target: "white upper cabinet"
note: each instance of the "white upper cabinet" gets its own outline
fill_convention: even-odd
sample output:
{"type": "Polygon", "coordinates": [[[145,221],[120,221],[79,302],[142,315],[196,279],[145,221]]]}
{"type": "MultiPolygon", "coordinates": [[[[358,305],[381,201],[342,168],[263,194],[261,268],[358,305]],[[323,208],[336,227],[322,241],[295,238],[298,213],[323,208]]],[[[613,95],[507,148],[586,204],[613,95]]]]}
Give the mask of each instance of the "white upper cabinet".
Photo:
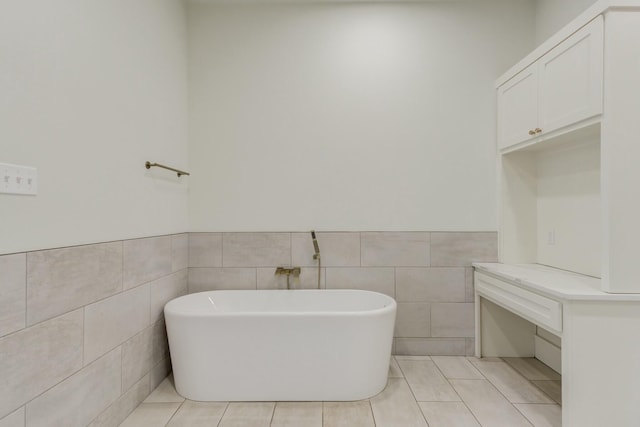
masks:
{"type": "Polygon", "coordinates": [[[538,119],[538,87],[537,64],[533,64],[519,73],[503,85],[498,88],[498,125],[499,133],[498,138],[499,148],[503,148],[520,143],[535,136],[535,125],[538,119]]]}
{"type": "Polygon", "coordinates": [[[603,19],[600,15],[595,20],[545,55],[538,62],[539,84],[539,105],[538,126],[542,132],[550,132],[602,113],[603,109],[603,19]]]}
{"type": "Polygon", "coordinates": [[[504,149],[526,141],[534,142],[547,136],[554,131],[573,125],[602,113],[603,103],[603,17],[599,16],[548,52],[531,65],[512,77],[498,88],[498,149],[504,149]]]}

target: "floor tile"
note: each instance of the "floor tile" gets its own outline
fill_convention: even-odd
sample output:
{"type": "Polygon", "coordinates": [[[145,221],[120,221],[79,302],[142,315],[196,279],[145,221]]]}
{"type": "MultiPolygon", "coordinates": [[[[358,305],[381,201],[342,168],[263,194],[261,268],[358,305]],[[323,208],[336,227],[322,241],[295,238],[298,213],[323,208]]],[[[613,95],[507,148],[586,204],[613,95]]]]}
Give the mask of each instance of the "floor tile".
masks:
{"type": "Polygon", "coordinates": [[[0,427],[25,427],[25,408],[24,406],[19,409],[8,415],[0,420],[0,427]]]}
{"type": "Polygon", "coordinates": [[[397,361],[404,360],[423,360],[421,361],[427,360],[431,360],[431,356],[419,356],[401,355],[398,355],[394,356],[397,361]]]}
{"type": "Polygon", "coordinates": [[[226,411],[218,427],[269,427],[273,416],[275,406],[275,402],[231,402],[228,406],[226,411]]]}
{"type": "Polygon", "coordinates": [[[480,425],[464,403],[460,402],[420,402],[419,405],[430,427],[480,427],[480,425]]]}
{"type": "Polygon", "coordinates": [[[544,404],[515,404],[516,408],[536,427],[561,427],[562,422],[561,407],[554,404],[550,405],[544,404]]]}
{"type": "MultiPolygon", "coordinates": [[[[388,385],[382,392],[368,400],[349,402],[215,402],[196,402],[182,399],[175,390],[172,376],[165,378],[145,401],[122,423],[124,427],[150,426],[189,427],[209,426],[228,427],[281,427],[286,426],[311,427],[521,427],[561,426],[561,408],[543,393],[559,401],[561,396],[561,385],[559,380],[527,380],[500,358],[484,358],[449,356],[393,356],[390,360],[388,385]],[[535,400],[542,396],[548,404],[517,402],[531,397],[535,400]],[[512,398],[515,403],[510,402],[505,396],[512,398]]],[[[536,361],[516,362],[513,358],[511,365],[533,367],[534,372],[541,372],[536,361]]]]}
{"type": "Polygon", "coordinates": [[[404,376],[395,358],[396,357],[391,357],[390,362],[388,377],[391,378],[403,378],[404,376]]]}
{"type": "Polygon", "coordinates": [[[323,407],[322,402],[277,402],[270,427],[322,427],[323,419],[323,407]]]}
{"type": "Polygon", "coordinates": [[[371,406],[369,399],[364,401],[346,402],[323,402],[323,427],[375,427],[371,406]]]}
{"type": "Polygon", "coordinates": [[[206,427],[217,426],[224,414],[228,404],[225,402],[198,402],[186,400],[172,418],[166,427],[206,427]]]}
{"type": "Polygon", "coordinates": [[[560,380],[561,376],[551,368],[534,358],[510,358],[504,357],[503,360],[527,379],[532,380],[560,380]]]}
{"type": "Polygon", "coordinates": [[[166,424],[180,406],[180,403],[143,403],[134,410],[134,411],[119,427],[140,427],[161,426],[165,426],[166,424]]]}
{"type": "Polygon", "coordinates": [[[386,388],[379,394],[370,399],[376,427],[427,427],[426,422],[415,400],[407,383],[404,379],[394,378],[390,378],[386,388]]]}
{"type": "Polygon", "coordinates": [[[432,356],[432,360],[444,375],[447,379],[484,379],[484,377],[470,361],[466,357],[450,356],[432,356]]]}
{"type": "Polygon", "coordinates": [[[433,361],[425,360],[399,360],[398,362],[417,401],[460,401],[460,399],[446,379],[438,369],[433,361]]]}
{"type": "Polygon", "coordinates": [[[561,381],[536,380],[530,381],[553,399],[556,403],[561,404],[562,402],[562,390],[561,381]]]}
{"type": "Polygon", "coordinates": [[[549,397],[538,388],[508,365],[505,363],[483,362],[474,362],[474,364],[487,379],[512,403],[554,403],[549,397]]]}
{"type": "Polygon", "coordinates": [[[161,384],[144,400],[144,403],[162,403],[175,402],[180,403],[186,400],[176,392],[175,387],[173,380],[173,375],[169,375],[161,384]]]}
{"type": "Polygon", "coordinates": [[[482,426],[493,427],[531,427],[531,425],[521,413],[487,380],[450,380],[451,384],[475,417],[482,426]]]}

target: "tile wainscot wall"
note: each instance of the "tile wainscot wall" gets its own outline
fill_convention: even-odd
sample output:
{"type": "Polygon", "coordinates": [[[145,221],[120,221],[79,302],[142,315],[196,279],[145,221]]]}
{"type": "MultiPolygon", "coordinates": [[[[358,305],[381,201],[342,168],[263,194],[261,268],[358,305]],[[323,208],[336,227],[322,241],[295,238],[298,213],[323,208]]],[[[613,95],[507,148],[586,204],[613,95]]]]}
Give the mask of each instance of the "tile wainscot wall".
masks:
{"type": "MultiPolygon", "coordinates": [[[[286,287],[286,277],[273,275],[277,266],[301,266],[301,277],[292,280],[292,288],[317,288],[317,270],[310,233],[289,233],[186,233],[0,256],[0,427],[73,426],[117,426],[166,376],[171,369],[162,309],[165,303],[182,294],[217,289],[281,289],[286,287]]],[[[393,352],[402,355],[463,355],[472,353],[474,325],[471,262],[497,260],[497,235],[491,232],[322,232],[317,234],[322,256],[320,288],[352,288],[377,291],[393,296],[399,302],[393,352]]]]}
{"type": "MultiPolygon", "coordinates": [[[[320,287],[330,289],[350,288],[377,291],[394,297],[398,304],[393,353],[401,355],[472,355],[474,346],[474,318],[472,262],[497,260],[497,234],[492,232],[317,232],[322,262],[320,287]]],[[[273,275],[277,266],[298,266],[303,268],[298,280],[291,279],[292,288],[317,288],[317,262],[313,258],[314,250],[310,233],[189,233],[189,292],[226,289],[286,289],[286,277],[273,275]]]]}
{"type": "Polygon", "coordinates": [[[73,426],[118,426],[127,416],[166,376],[171,368],[162,309],[166,302],[187,292],[188,234],[173,235],[38,251],[0,256],[0,427],[73,426]]]}

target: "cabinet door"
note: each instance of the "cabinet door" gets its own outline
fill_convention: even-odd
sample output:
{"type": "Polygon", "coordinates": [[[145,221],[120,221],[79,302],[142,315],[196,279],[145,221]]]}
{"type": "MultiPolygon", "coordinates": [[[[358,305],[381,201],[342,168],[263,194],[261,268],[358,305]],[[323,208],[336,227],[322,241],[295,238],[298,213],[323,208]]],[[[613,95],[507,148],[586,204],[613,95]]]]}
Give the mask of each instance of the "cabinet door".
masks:
{"type": "Polygon", "coordinates": [[[548,53],[539,60],[539,127],[542,135],[565,126],[576,123],[602,113],[603,107],[603,17],[599,16],[548,53]]]}
{"type": "Polygon", "coordinates": [[[498,88],[497,98],[498,108],[498,148],[503,149],[534,137],[531,133],[537,127],[538,117],[538,87],[537,64],[533,64],[516,75],[498,88]]]}

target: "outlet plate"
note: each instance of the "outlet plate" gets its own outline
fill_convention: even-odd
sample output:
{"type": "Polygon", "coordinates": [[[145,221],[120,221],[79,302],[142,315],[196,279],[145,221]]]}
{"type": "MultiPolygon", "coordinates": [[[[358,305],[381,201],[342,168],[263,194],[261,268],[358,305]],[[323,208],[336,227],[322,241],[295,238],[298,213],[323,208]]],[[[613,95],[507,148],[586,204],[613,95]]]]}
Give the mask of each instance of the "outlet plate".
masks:
{"type": "Polygon", "coordinates": [[[0,163],[0,193],[6,194],[27,195],[36,195],[37,193],[38,182],[37,169],[34,167],[11,164],[4,163],[0,163]]]}

